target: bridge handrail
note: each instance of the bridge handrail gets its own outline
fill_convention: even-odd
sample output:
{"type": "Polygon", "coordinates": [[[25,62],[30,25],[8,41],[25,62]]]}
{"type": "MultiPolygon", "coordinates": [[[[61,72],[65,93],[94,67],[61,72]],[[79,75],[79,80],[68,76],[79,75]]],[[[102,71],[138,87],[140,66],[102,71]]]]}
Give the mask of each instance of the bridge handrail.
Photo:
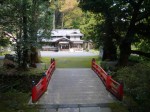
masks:
{"type": "Polygon", "coordinates": [[[120,100],[124,99],[123,98],[123,84],[120,84],[120,83],[116,81],[101,68],[103,67],[100,67],[100,66],[96,64],[95,59],[92,59],[92,63],[91,67],[94,72],[98,75],[103,82],[106,87],[107,90],[111,92],[114,96],[120,100]]]}
{"type": "Polygon", "coordinates": [[[52,75],[55,69],[56,64],[54,58],[53,60],[52,58],[51,63],[48,69],[45,73],[44,75],[36,85],[34,84],[32,88],[32,102],[36,102],[43,94],[47,89],[47,87],[51,78],[52,75]]]}
{"type": "Polygon", "coordinates": [[[51,64],[46,72],[47,84],[49,84],[49,82],[53,73],[55,69],[55,65],[56,65],[55,61],[52,63],[51,64]]]}

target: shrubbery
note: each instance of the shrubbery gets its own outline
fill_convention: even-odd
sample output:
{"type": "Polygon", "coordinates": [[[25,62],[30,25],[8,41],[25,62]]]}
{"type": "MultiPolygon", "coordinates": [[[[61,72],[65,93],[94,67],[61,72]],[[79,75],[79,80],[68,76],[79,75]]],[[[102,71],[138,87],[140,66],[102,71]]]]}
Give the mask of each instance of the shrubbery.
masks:
{"type": "Polygon", "coordinates": [[[123,80],[124,84],[124,89],[125,95],[124,100],[124,104],[128,107],[129,111],[134,112],[147,112],[149,111],[150,103],[150,63],[146,63],[148,62],[144,63],[139,63],[133,66],[123,68],[117,71],[117,79],[119,80],[123,80]]]}

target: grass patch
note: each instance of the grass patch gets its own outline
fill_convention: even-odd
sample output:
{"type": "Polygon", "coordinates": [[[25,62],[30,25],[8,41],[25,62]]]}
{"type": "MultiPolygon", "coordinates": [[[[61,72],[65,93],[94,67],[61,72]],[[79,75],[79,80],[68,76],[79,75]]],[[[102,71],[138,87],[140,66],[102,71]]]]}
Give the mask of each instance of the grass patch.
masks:
{"type": "Polygon", "coordinates": [[[3,51],[5,52],[0,52],[0,56],[5,56],[5,54],[10,54],[12,52],[10,51],[3,51]]]}
{"type": "Polygon", "coordinates": [[[16,92],[10,91],[12,92],[2,93],[0,95],[0,111],[3,112],[37,112],[37,111],[36,107],[32,106],[29,106],[28,104],[29,98],[29,94],[27,93],[16,92]]]}
{"type": "Polygon", "coordinates": [[[116,102],[117,103],[113,103],[109,104],[110,109],[111,107],[112,112],[128,112],[128,111],[124,105],[122,103],[116,102]]]}
{"type": "MultiPolygon", "coordinates": [[[[95,58],[98,64],[99,62],[100,64],[100,60],[98,56],[91,56],[87,57],[59,57],[55,58],[56,62],[56,67],[59,68],[90,68],[91,66],[91,62],[92,58],[95,58]]],[[[42,62],[46,63],[48,66],[50,62],[50,58],[48,57],[42,57],[42,62]]]]}

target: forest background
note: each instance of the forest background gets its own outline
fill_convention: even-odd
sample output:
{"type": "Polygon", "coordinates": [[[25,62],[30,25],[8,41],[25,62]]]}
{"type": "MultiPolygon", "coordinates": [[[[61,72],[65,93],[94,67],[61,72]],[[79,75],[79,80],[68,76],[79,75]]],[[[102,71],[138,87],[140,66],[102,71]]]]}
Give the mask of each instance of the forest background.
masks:
{"type": "Polygon", "coordinates": [[[149,110],[150,89],[149,91],[150,85],[149,81],[150,79],[150,64],[149,62],[150,54],[150,0],[97,0],[93,1],[89,0],[27,0],[8,0],[4,1],[0,0],[0,37],[0,47],[6,46],[14,43],[10,43],[10,39],[15,42],[16,60],[20,68],[27,68],[27,64],[30,63],[31,64],[38,60],[27,59],[29,54],[34,54],[39,46],[37,39],[39,39],[43,36],[46,38],[49,38],[50,33],[49,31],[55,28],[67,28],[80,29],[83,34],[85,40],[92,40],[94,44],[96,49],[103,48],[103,54],[102,61],[117,61],[117,67],[113,69],[111,75],[117,79],[123,81],[124,85],[125,96],[123,104],[127,109],[128,111],[135,112],[145,112],[149,110]],[[38,34],[41,28],[43,31],[42,35],[38,37],[38,34]]]}

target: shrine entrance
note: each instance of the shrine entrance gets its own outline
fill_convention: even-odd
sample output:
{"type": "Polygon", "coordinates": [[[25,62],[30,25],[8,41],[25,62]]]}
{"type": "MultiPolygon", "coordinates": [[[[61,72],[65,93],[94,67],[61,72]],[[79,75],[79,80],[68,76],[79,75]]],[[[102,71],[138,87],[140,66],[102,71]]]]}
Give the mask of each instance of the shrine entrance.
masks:
{"type": "Polygon", "coordinates": [[[70,48],[69,42],[59,42],[59,50],[62,51],[68,51],[70,48]]]}

